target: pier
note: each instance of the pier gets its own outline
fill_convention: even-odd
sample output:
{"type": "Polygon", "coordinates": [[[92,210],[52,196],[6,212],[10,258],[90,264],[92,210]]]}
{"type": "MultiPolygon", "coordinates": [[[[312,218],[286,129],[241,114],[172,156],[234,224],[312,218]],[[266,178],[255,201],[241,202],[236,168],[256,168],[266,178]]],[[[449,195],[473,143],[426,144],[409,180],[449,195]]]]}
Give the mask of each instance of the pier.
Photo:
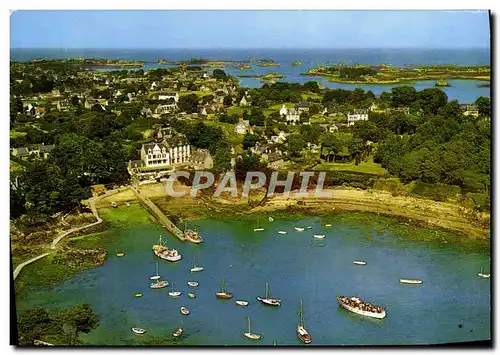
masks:
{"type": "Polygon", "coordinates": [[[172,222],[170,220],[150,199],[142,195],[140,191],[137,187],[132,186],[131,188],[134,193],[138,199],[155,217],[167,230],[175,236],[181,241],[185,241],[184,233],[172,222]]]}

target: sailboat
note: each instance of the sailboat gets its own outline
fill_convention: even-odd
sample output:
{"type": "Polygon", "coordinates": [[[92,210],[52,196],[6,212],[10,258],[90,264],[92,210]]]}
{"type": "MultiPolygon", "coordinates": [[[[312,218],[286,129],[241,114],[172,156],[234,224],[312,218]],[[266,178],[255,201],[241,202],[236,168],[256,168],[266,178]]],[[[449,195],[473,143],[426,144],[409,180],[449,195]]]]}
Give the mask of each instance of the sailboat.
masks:
{"type": "Polygon", "coordinates": [[[173,335],[174,337],[178,337],[182,335],[183,331],[180,320],[179,322],[179,327],[174,331],[173,335]]]}
{"type": "Polygon", "coordinates": [[[297,231],[303,231],[306,229],[302,227],[295,227],[293,228],[297,231]]]}
{"type": "Polygon", "coordinates": [[[264,228],[259,227],[260,217],[258,217],[257,226],[258,227],[254,228],[254,232],[263,231],[264,231],[264,228]]]}
{"type": "Polygon", "coordinates": [[[247,321],[248,327],[247,332],[243,333],[245,334],[243,335],[249,339],[254,340],[259,340],[261,339],[261,335],[257,334],[251,333],[251,322],[250,317],[247,317],[247,321]]]}
{"type": "Polygon", "coordinates": [[[227,293],[225,290],[225,280],[226,279],[222,278],[221,291],[216,293],[216,298],[223,299],[230,299],[233,297],[232,293],[227,293]]]}
{"type": "Polygon", "coordinates": [[[322,234],[322,235],[315,234],[313,237],[316,239],[324,239],[325,237],[326,236],[322,234]]]}
{"type": "Polygon", "coordinates": [[[297,326],[297,335],[300,340],[304,343],[307,344],[311,343],[311,338],[304,325],[303,314],[303,301],[301,298],[300,303],[300,311],[299,309],[300,322],[297,326]]]}
{"type": "Polygon", "coordinates": [[[174,282],[172,282],[172,291],[168,292],[169,296],[174,297],[178,297],[183,293],[179,291],[174,291],[174,282]]]}
{"type": "Polygon", "coordinates": [[[156,263],[156,275],[150,277],[150,279],[154,281],[150,284],[150,288],[155,289],[163,288],[167,286],[168,286],[168,281],[162,280],[160,280],[160,277],[158,269],[158,263],[156,263]]]}
{"type": "Polygon", "coordinates": [[[479,277],[482,278],[490,278],[490,274],[487,274],[483,273],[483,268],[481,268],[480,272],[478,274],[479,277]]]}
{"type": "Polygon", "coordinates": [[[116,255],[117,257],[121,257],[124,256],[124,252],[118,251],[118,250],[117,248],[116,255]]]}
{"type": "Polygon", "coordinates": [[[267,284],[266,282],[265,296],[264,298],[260,297],[257,297],[257,300],[265,304],[273,306],[280,306],[280,304],[281,300],[275,299],[270,297],[269,286],[268,282],[267,284]]]}
{"type": "Polygon", "coordinates": [[[192,272],[198,272],[204,270],[204,268],[200,266],[196,266],[195,263],[195,250],[193,253],[193,257],[192,268],[189,270],[192,272]]]}

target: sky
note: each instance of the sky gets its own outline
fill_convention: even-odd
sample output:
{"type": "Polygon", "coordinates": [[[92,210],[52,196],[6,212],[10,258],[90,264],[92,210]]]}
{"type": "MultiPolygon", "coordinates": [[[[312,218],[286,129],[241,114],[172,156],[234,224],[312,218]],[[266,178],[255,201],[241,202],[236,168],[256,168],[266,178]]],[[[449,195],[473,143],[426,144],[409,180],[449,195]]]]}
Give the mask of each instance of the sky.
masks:
{"type": "Polygon", "coordinates": [[[11,14],[11,48],[441,48],[489,48],[490,36],[488,11],[384,11],[380,10],[364,11],[301,10],[279,11],[225,11],[203,10],[180,11],[176,10],[136,11],[36,11],[20,10],[11,14]]]}

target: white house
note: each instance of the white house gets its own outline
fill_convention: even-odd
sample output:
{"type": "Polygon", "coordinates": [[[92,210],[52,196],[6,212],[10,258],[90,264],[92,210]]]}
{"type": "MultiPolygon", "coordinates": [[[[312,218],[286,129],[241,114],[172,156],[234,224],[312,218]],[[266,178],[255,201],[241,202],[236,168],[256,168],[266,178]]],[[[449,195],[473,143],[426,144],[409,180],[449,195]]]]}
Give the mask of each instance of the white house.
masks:
{"type": "Polygon", "coordinates": [[[286,124],[296,125],[297,124],[300,122],[300,113],[297,109],[293,108],[289,109],[286,115],[286,124]]]}
{"type": "Polygon", "coordinates": [[[177,92],[175,93],[160,93],[158,96],[158,100],[165,100],[172,99],[177,103],[179,99],[179,96],[177,92]]]}
{"type": "Polygon", "coordinates": [[[286,116],[288,111],[285,105],[283,104],[280,110],[279,111],[280,116],[286,116]]]}
{"type": "Polygon", "coordinates": [[[349,114],[348,117],[348,126],[351,126],[355,124],[356,122],[364,120],[368,120],[369,116],[368,115],[368,111],[364,109],[355,109],[353,114],[349,114]]]}
{"type": "Polygon", "coordinates": [[[151,85],[151,88],[149,89],[154,90],[157,86],[157,85],[154,81],[151,85]]]}
{"type": "Polygon", "coordinates": [[[165,139],[162,143],[153,143],[143,144],[141,150],[141,159],[146,167],[168,166],[173,165],[188,163],[191,156],[191,147],[187,144],[174,144],[170,145],[165,139]]]}
{"type": "Polygon", "coordinates": [[[249,131],[251,131],[251,126],[250,128],[249,120],[242,120],[236,125],[235,130],[235,132],[238,134],[245,134],[249,131]]]}

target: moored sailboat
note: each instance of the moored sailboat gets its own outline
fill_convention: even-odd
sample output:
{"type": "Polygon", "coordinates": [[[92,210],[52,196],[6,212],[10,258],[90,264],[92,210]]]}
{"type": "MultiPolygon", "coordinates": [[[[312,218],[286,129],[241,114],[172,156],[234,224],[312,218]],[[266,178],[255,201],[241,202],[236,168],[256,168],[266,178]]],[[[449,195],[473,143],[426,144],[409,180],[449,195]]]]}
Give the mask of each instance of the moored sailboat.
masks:
{"type": "Polygon", "coordinates": [[[363,265],[361,266],[368,264],[364,261],[358,260],[356,260],[352,262],[354,263],[352,264],[359,265],[363,265]]]}
{"type": "Polygon", "coordinates": [[[324,239],[325,237],[325,235],[316,235],[316,233],[313,237],[316,239],[324,239]]]}
{"type": "Polygon", "coordinates": [[[303,231],[306,229],[302,227],[295,227],[293,228],[297,231],[303,231]]]}
{"type": "Polygon", "coordinates": [[[273,298],[270,296],[269,285],[270,284],[266,283],[265,296],[266,297],[257,297],[257,300],[267,305],[276,306],[280,306],[280,304],[281,300],[273,298]]]}
{"type": "Polygon", "coordinates": [[[168,281],[164,280],[160,280],[160,277],[158,269],[158,263],[156,263],[156,275],[150,277],[151,281],[152,280],[154,281],[150,284],[150,288],[155,289],[163,288],[169,285],[168,281]]]}
{"type": "Polygon", "coordinates": [[[251,333],[251,322],[250,317],[247,317],[247,325],[248,327],[247,332],[243,333],[245,334],[243,335],[249,339],[254,340],[259,340],[261,339],[261,335],[257,334],[251,333]]]}
{"type": "Polygon", "coordinates": [[[301,341],[306,344],[308,344],[312,342],[311,338],[308,332],[305,328],[303,317],[303,301],[301,298],[300,303],[300,307],[299,311],[300,321],[298,325],[297,326],[297,335],[300,341],[301,341]]]}
{"type": "Polygon", "coordinates": [[[490,278],[490,274],[483,273],[483,268],[481,268],[480,272],[478,274],[479,277],[482,278],[490,278]]]}
{"type": "Polygon", "coordinates": [[[278,231],[279,234],[283,234],[283,235],[288,233],[285,231],[280,231],[282,230],[278,231]]]}
{"type": "Polygon", "coordinates": [[[415,285],[422,284],[423,282],[422,280],[414,279],[400,279],[400,283],[402,284],[406,284],[415,285]]]}
{"type": "Polygon", "coordinates": [[[195,261],[195,251],[193,251],[193,257],[192,266],[190,270],[192,272],[199,272],[204,270],[204,268],[200,266],[196,266],[195,261]]]}
{"type": "Polygon", "coordinates": [[[216,298],[223,299],[230,299],[233,297],[232,293],[229,293],[225,291],[225,280],[226,279],[222,278],[221,291],[216,293],[216,298]]]}
{"type": "Polygon", "coordinates": [[[259,216],[257,222],[257,226],[258,227],[254,228],[254,232],[263,231],[264,231],[264,228],[262,228],[258,225],[260,224],[259,221],[260,223],[260,218],[259,216]]]}
{"type": "Polygon", "coordinates": [[[180,291],[174,291],[174,282],[172,282],[172,289],[169,293],[168,292],[169,296],[174,297],[178,297],[183,293],[180,291]]]}

